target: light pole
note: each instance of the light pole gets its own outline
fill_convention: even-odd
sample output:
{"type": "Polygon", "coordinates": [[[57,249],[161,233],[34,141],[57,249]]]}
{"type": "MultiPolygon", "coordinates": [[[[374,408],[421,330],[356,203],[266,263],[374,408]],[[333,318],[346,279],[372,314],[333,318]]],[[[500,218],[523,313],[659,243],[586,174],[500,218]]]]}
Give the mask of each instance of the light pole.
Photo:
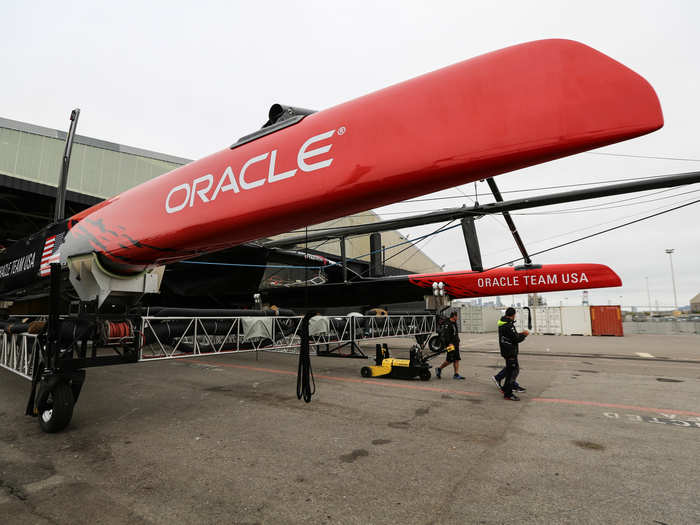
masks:
{"type": "Polygon", "coordinates": [[[676,291],[675,278],[673,265],[672,260],[672,255],[674,251],[674,249],[666,249],[665,252],[669,255],[671,270],[674,299],[674,302],[675,310],[678,310],[678,305],[676,291]]]}
{"type": "Polygon", "coordinates": [[[650,294],[649,288],[649,284],[648,277],[646,277],[646,285],[648,298],[649,310],[649,317],[653,316],[652,315],[652,310],[650,294]]]}

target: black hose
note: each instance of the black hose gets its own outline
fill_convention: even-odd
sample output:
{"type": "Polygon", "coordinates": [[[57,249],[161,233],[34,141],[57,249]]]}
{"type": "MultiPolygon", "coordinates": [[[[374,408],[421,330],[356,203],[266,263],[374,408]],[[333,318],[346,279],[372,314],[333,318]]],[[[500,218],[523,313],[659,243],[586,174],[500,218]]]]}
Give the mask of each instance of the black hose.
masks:
{"type": "Polygon", "coordinates": [[[297,395],[298,399],[304,399],[308,404],[315,393],[315,383],[311,366],[310,355],[309,321],[316,314],[309,312],[304,317],[302,321],[301,332],[301,341],[299,359],[297,382],[297,395]]]}
{"type": "Polygon", "coordinates": [[[528,326],[527,324],[528,330],[532,330],[532,320],[531,311],[529,307],[526,306],[522,308],[528,311],[528,326]]]}

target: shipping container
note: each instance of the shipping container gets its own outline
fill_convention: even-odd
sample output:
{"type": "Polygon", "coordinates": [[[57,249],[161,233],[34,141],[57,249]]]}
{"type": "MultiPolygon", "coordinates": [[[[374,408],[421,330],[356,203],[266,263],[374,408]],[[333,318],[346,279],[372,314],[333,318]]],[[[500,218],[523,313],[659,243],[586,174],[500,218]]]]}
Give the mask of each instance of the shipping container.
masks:
{"type": "Polygon", "coordinates": [[[501,310],[494,308],[464,305],[458,308],[460,332],[469,333],[481,333],[496,332],[498,327],[497,322],[503,314],[501,310]]]}
{"type": "Polygon", "coordinates": [[[532,307],[533,321],[533,328],[532,332],[537,334],[541,334],[547,332],[548,322],[547,307],[532,307]]]}
{"type": "MultiPolygon", "coordinates": [[[[534,308],[531,309],[532,323],[532,327],[528,329],[528,310],[524,308],[518,307],[514,310],[516,310],[515,325],[517,331],[521,332],[525,330],[529,330],[530,332],[534,333],[535,323],[535,316],[534,308]]],[[[500,316],[504,315],[505,309],[504,309],[500,316]]]]}
{"type": "Polygon", "coordinates": [[[591,306],[590,310],[592,330],[592,335],[597,336],[623,336],[623,330],[621,310],[620,306],[591,306]]]}
{"type": "Polygon", "coordinates": [[[561,313],[561,331],[562,335],[577,335],[592,336],[591,317],[591,312],[589,306],[564,306],[560,307],[561,313]]]}
{"type": "Polygon", "coordinates": [[[561,335],[562,331],[561,316],[561,311],[559,307],[535,307],[533,309],[534,319],[533,326],[535,334],[552,335],[561,335]]]}

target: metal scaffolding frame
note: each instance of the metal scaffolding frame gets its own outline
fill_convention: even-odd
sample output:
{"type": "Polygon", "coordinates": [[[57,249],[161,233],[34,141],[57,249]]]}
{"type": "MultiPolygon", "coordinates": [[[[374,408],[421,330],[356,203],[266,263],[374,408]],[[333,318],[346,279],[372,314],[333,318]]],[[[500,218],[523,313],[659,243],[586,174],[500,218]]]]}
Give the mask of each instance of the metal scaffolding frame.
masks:
{"type": "Polygon", "coordinates": [[[0,339],[0,367],[4,368],[28,380],[32,379],[35,354],[39,348],[37,336],[34,334],[23,333],[19,334],[9,334],[2,332],[0,339]]]}
{"type": "MultiPolygon", "coordinates": [[[[264,351],[280,353],[298,354],[300,345],[302,316],[236,317],[167,317],[147,316],[142,318],[142,341],[153,341],[142,345],[139,351],[139,361],[186,358],[209,355],[264,351]],[[181,334],[174,336],[168,331],[168,341],[157,332],[165,330],[157,328],[176,323],[186,323],[186,328],[177,330],[181,334]]],[[[343,316],[321,317],[328,320],[325,327],[310,330],[310,345],[320,355],[327,355],[329,351],[364,340],[422,336],[428,337],[436,332],[435,316],[431,314],[368,316],[343,316]]]]}
{"type": "MultiPolygon", "coordinates": [[[[293,354],[299,354],[303,316],[235,317],[163,317],[148,316],[141,317],[138,362],[225,354],[256,352],[260,351],[293,354]]],[[[354,348],[359,341],[370,341],[378,339],[424,336],[423,342],[436,332],[436,320],[434,315],[426,314],[410,315],[368,316],[319,316],[317,325],[310,330],[310,346],[319,356],[330,355],[334,351],[347,346],[354,348]]],[[[9,334],[2,331],[0,335],[0,366],[28,380],[32,379],[36,353],[40,347],[37,335],[26,333],[9,334]]],[[[115,346],[133,343],[133,336],[120,341],[112,341],[101,352],[115,346]]],[[[96,341],[91,341],[90,346],[96,351],[96,341]]],[[[121,364],[118,360],[104,364],[121,364]]]]}

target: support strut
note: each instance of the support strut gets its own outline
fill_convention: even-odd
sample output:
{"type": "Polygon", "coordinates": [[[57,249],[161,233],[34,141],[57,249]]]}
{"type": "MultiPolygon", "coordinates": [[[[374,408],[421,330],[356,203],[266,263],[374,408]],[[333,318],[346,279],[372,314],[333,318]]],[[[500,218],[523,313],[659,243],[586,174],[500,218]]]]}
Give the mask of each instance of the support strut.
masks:
{"type": "Polygon", "coordinates": [[[80,109],[77,108],[72,110],[70,118],[71,122],[66,140],[59,181],[57,189],[55,210],[54,211],[54,223],[63,220],[65,215],[65,198],[67,186],[67,180],[72,149],[75,132],[77,125],[80,109]]]}
{"type": "MultiPolygon", "coordinates": [[[[519,249],[526,265],[531,265],[532,262],[529,256],[520,236],[508,211],[503,211],[502,214],[519,249]]],[[[497,202],[503,202],[502,196],[493,178],[487,178],[487,182],[497,202]]]]}
{"type": "Polygon", "coordinates": [[[343,271],[343,282],[346,283],[348,282],[347,264],[346,245],[346,237],[343,236],[339,238],[340,244],[341,256],[343,271]]]}
{"type": "Polygon", "coordinates": [[[483,271],[483,266],[478,239],[475,227],[475,218],[470,216],[462,218],[461,223],[463,233],[467,250],[471,268],[474,271],[480,272],[483,271]]]}
{"type": "Polygon", "coordinates": [[[64,429],[70,422],[75,404],[85,379],[85,371],[63,366],[60,342],[60,334],[61,268],[60,263],[51,263],[50,268],[50,307],[47,331],[39,335],[39,350],[35,352],[31,390],[26,410],[27,415],[38,416],[41,429],[49,433],[57,432],[64,429]]]}

